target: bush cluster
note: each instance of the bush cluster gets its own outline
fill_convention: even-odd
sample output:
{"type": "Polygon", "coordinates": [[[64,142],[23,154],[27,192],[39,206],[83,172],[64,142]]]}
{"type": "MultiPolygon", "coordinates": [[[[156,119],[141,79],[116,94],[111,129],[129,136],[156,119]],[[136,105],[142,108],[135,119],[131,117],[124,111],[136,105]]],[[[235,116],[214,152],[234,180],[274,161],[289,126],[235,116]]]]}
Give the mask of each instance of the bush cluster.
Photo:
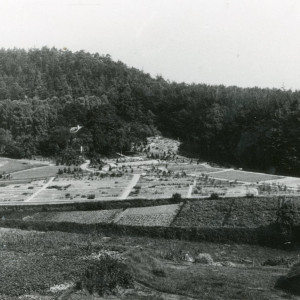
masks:
{"type": "Polygon", "coordinates": [[[87,268],[83,274],[80,280],[76,284],[77,289],[85,289],[91,294],[98,293],[100,296],[112,294],[117,294],[116,288],[119,287],[125,288],[129,288],[133,287],[133,278],[127,269],[127,266],[123,263],[108,256],[106,256],[101,258],[92,265],[87,268]]]}

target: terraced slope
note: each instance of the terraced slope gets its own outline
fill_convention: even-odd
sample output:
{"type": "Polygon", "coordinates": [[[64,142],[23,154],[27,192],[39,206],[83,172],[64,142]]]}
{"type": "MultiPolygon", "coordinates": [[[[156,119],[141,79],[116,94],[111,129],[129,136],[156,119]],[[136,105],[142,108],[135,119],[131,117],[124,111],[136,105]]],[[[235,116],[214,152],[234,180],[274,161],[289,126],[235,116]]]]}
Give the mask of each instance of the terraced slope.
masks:
{"type": "MultiPolygon", "coordinates": [[[[251,199],[243,198],[211,200],[202,200],[191,202],[187,202],[183,207],[177,216],[172,226],[195,227],[242,227],[253,228],[261,226],[265,226],[276,221],[277,217],[276,213],[280,204],[280,200],[277,198],[255,198],[251,199]]],[[[298,214],[294,214],[297,220],[294,220],[300,225],[300,199],[294,198],[295,205],[298,210],[298,214]]]]}

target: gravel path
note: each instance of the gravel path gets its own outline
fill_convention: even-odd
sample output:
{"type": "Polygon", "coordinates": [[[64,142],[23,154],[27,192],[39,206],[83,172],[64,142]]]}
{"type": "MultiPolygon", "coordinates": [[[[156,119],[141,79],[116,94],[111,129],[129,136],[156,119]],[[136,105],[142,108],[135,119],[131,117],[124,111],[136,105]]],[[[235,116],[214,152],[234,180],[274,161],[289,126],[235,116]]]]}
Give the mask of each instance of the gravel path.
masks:
{"type": "Polygon", "coordinates": [[[196,186],[196,180],[195,178],[193,184],[189,186],[188,193],[187,194],[187,198],[191,198],[193,187],[196,186]]]}
{"type": "Polygon", "coordinates": [[[51,177],[49,181],[40,189],[32,195],[27,199],[23,202],[29,202],[33,200],[31,199],[34,199],[38,194],[44,190],[51,184],[55,177],[51,177]]]}
{"type": "Polygon", "coordinates": [[[131,191],[134,186],[136,185],[140,178],[140,174],[134,174],[132,179],[128,186],[125,189],[123,193],[120,197],[120,200],[124,200],[127,199],[127,198],[131,191]]]}

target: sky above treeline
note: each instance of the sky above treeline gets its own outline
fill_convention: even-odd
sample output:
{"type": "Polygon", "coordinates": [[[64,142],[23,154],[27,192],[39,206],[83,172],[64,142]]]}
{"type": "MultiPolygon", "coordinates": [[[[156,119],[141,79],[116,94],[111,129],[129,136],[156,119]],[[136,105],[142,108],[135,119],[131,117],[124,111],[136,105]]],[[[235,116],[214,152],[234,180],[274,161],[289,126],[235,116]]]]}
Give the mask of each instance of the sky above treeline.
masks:
{"type": "Polygon", "coordinates": [[[111,55],[113,60],[120,60],[129,66],[141,69],[153,76],[160,75],[169,80],[178,82],[235,85],[243,87],[261,87],[293,89],[300,90],[300,0],[295,0],[0,0],[0,48],[39,48],[44,46],[68,49],[72,51],[84,50],[87,52],[111,55]]]}

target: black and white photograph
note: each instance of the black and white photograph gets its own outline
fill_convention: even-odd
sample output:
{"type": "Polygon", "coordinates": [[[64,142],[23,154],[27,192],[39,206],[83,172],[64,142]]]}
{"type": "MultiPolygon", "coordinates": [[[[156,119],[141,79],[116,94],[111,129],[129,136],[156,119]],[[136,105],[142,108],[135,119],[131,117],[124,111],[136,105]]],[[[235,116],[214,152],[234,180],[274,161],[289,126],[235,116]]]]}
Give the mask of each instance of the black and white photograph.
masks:
{"type": "Polygon", "coordinates": [[[296,0],[0,0],[0,300],[261,300],[300,299],[300,1],[296,0]]]}

